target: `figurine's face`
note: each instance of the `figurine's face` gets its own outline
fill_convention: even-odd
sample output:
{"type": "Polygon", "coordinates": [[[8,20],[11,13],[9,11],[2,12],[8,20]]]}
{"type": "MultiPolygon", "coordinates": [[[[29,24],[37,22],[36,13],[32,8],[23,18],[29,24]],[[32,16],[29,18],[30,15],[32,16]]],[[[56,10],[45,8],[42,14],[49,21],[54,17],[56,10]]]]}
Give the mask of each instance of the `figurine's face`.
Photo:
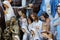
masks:
{"type": "Polygon", "coordinates": [[[42,14],[42,16],[40,16],[41,20],[45,20],[45,18],[42,14]]]}
{"type": "Polygon", "coordinates": [[[22,29],[22,30],[25,34],[26,30],[23,28],[22,29]]]}
{"type": "Polygon", "coordinates": [[[7,0],[11,3],[13,1],[11,0],[7,0]]]}
{"type": "Polygon", "coordinates": [[[31,34],[34,35],[35,34],[34,31],[31,30],[31,34]]]}
{"type": "Polygon", "coordinates": [[[45,39],[47,34],[46,33],[42,33],[42,35],[45,39]]]}
{"type": "Polygon", "coordinates": [[[31,13],[31,18],[34,20],[37,18],[32,14],[31,13]]]}
{"type": "Polygon", "coordinates": [[[57,11],[60,15],[60,7],[58,7],[57,11]]]}
{"type": "Polygon", "coordinates": [[[4,6],[5,8],[9,8],[5,3],[4,6]]]}
{"type": "Polygon", "coordinates": [[[14,22],[15,20],[15,18],[11,18],[11,22],[14,22]]]}
{"type": "Polygon", "coordinates": [[[20,11],[18,12],[19,16],[22,16],[22,12],[20,11]]]}
{"type": "Polygon", "coordinates": [[[28,24],[32,23],[31,22],[31,21],[28,17],[28,24]]]}

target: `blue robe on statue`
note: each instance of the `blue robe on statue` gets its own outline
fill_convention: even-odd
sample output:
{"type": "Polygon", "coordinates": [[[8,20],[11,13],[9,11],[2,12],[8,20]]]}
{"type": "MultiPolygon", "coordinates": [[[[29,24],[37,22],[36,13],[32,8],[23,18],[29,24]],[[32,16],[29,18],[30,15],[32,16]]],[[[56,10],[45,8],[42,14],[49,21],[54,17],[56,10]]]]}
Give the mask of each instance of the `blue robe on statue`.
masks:
{"type": "Polygon", "coordinates": [[[57,38],[58,39],[60,40],[60,25],[58,25],[57,28],[58,33],[57,38]]]}
{"type": "Polygon", "coordinates": [[[54,24],[59,23],[55,26],[56,28],[57,34],[56,38],[58,39],[56,40],[60,40],[60,17],[58,17],[54,22],[54,24]]]}
{"type": "MultiPolygon", "coordinates": [[[[52,16],[54,17],[56,13],[56,9],[58,2],[58,0],[50,0],[51,10],[52,16]]],[[[38,17],[42,15],[40,14],[44,11],[46,11],[46,7],[45,0],[42,0],[42,3],[40,7],[40,10],[37,15],[38,17]]]]}
{"type": "Polygon", "coordinates": [[[57,6],[59,2],[57,1],[59,0],[52,0],[51,3],[51,12],[53,17],[55,17],[56,11],[57,6]]]}
{"type": "Polygon", "coordinates": [[[46,10],[45,5],[45,4],[44,0],[42,0],[42,3],[40,7],[40,10],[37,15],[38,17],[41,16],[41,13],[46,10]]]}

